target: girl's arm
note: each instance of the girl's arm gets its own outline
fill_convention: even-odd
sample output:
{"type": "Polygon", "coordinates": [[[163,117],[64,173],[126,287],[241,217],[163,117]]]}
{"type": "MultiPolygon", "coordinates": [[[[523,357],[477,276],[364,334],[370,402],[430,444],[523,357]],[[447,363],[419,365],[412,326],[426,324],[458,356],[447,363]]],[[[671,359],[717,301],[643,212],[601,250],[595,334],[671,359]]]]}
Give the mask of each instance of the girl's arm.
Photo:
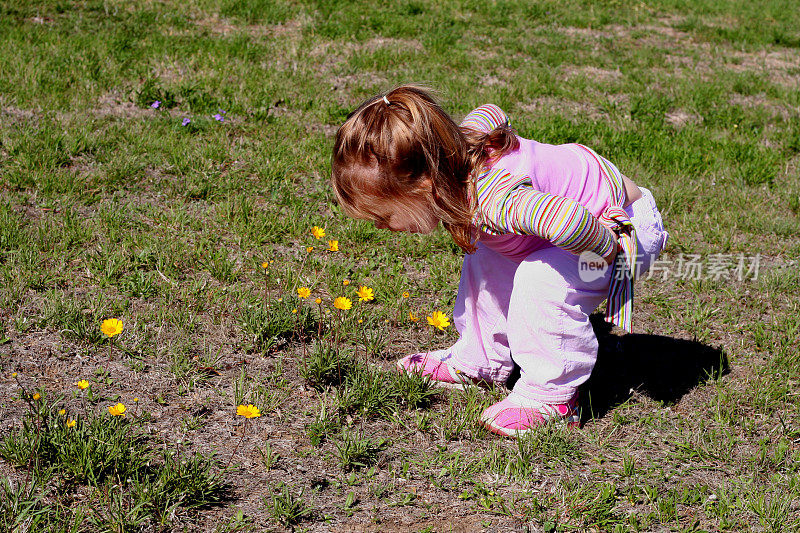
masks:
{"type": "Polygon", "coordinates": [[[510,124],[510,120],[503,110],[494,104],[485,104],[470,112],[463,120],[460,125],[461,128],[468,128],[479,132],[488,133],[500,126],[510,124]]]}
{"type": "Polygon", "coordinates": [[[587,251],[593,252],[601,256],[610,264],[616,255],[618,245],[614,234],[582,205],[568,198],[539,191],[528,185],[519,185],[511,190],[498,194],[479,195],[479,208],[484,223],[492,229],[501,233],[512,233],[534,235],[550,241],[554,245],[577,255],[587,251]]]}

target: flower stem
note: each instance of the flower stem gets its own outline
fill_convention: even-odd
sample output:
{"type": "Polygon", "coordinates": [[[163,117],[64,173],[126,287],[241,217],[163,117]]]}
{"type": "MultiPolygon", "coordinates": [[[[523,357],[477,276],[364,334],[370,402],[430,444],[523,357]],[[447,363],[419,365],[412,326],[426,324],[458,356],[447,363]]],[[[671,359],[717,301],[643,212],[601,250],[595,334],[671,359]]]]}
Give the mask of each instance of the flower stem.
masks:
{"type": "Polygon", "coordinates": [[[248,428],[249,419],[245,419],[245,424],[242,431],[242,436],[240,440],[237,444],[232,453],[228,463],[227,463],[225,468],[223,470],[227,470],[230,465],[235,454],[242,442],[246,434],[247,426],[248,428]]]}

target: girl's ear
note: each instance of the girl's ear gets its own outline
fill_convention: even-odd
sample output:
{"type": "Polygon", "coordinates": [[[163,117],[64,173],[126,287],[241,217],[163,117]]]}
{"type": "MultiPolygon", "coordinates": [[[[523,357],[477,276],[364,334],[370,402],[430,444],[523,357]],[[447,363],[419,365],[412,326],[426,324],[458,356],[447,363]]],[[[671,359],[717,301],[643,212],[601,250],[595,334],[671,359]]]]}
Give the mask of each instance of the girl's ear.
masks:
{"type": "Polygon", "coordinates": [[[438,197],[434,189],[432,180],[426,177],[420,180],[415,190],[415,192],[431,198],[435,201],[438,197]]]}
{"type": "Polygon", "coordinates": [[[432,193],[433,191],[433,183],[431,179],[426,177],[426,178],[421,179],[417,185],[415,192],[432,193]]]}

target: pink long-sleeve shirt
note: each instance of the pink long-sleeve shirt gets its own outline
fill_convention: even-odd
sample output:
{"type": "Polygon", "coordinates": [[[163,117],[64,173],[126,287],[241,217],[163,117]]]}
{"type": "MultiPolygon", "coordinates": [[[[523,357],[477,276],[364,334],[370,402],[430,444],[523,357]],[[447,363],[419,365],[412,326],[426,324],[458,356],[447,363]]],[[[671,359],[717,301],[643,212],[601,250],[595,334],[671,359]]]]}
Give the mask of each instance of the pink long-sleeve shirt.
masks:
{"type": "MultiPolygon", "coordinates": [[[[558,246],[577,254],[586,251],[592,251],[604,257],[610,254],[615,240],[609,229],[599,222],[598,218],[612,203],[606,175],[611,172],[622,178],[615,166],[589,149],[579,144],[552,145],[518,137],[520,148],[503,156],[482,171],[477,180],[478,206],[475,221],[480,233],[480,240],[489,248],[519,261],[532,252],[551,246],[558,246]]],[[[499,107],[490,104],[474,109],[462,122],[461,126],[483,132],[488,132],[508,122],[508,118],[499,107]]]]}

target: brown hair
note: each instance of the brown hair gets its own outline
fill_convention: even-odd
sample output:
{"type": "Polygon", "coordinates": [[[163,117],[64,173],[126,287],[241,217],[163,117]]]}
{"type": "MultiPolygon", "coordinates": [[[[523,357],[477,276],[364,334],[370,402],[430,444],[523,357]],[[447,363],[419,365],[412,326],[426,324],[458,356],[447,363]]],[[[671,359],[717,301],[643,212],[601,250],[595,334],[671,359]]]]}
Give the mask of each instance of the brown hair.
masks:
{"type": "Polygon", "coordinates": [[[332,156],[332,184],[339,203],[348,215],[374,221],[375,215],[366,207],[372,203],[389,200],[398,202],[420,193],[426,179],[432,183],[432,210],[459,247],[469,253],[474,252],[476,234],[473,230],[472,220],[476,204],[475,176],[483,165],[518,147],[518,141],[507,124],[487,133],[460,128],[433,98],[431,91],[417,85],[402,85],[386,93],[368,99],[352,112],[337,133],[332,156]]]}

